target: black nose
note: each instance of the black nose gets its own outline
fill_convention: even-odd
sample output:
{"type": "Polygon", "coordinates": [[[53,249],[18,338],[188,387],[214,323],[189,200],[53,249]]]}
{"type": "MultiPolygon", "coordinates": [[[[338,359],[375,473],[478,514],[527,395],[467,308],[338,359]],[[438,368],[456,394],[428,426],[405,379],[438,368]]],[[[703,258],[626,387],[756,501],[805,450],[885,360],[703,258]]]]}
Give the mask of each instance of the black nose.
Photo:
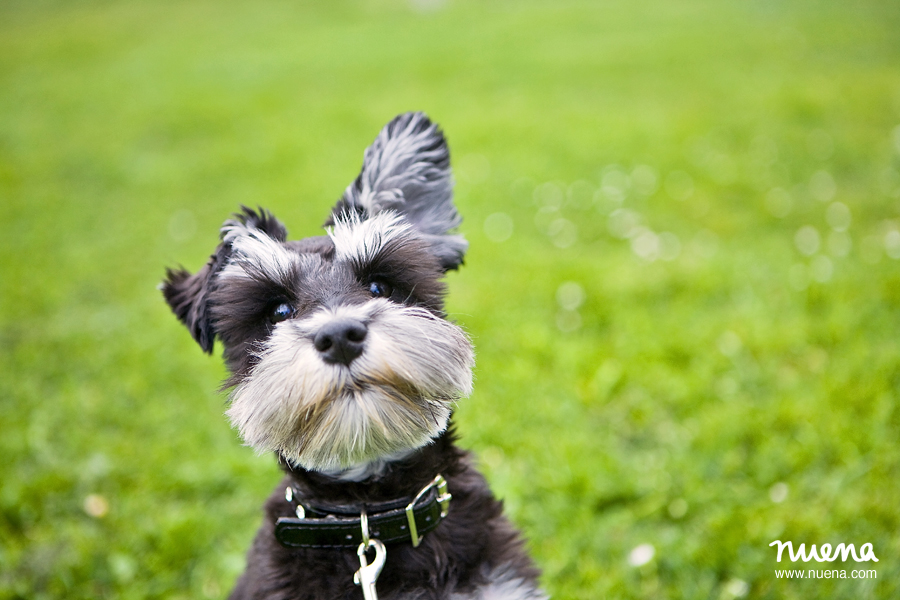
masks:
{"type": "Polygon", "coordinates": [[[367,326],[363,323],[354,319],[345,318],[332,321],[323,326],[315,336],[314,341],[314,346],[320,353],[324,361],[331,363],[337,363],[348,365],[363,352],[365,339],[367,335],[367,326]]]}

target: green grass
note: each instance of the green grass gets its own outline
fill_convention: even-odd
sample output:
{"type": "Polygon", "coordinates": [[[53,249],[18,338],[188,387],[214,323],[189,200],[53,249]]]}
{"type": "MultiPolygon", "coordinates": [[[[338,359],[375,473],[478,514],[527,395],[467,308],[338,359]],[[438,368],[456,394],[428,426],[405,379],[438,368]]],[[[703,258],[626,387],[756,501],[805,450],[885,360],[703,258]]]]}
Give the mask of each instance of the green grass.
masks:
{"type": "Polygon", "coordinates": [[[240,571],[265,498],[278,478],[274,460],[242,446],[223,418],[224,398],[215,391],[225,371],[195,346],[154,289],[166,266],[200,267],[215,244],[219,224],[242,203],[270,207],[296,237],[315,234],[328,209],[359,168],[363,149],[385,121],[402,110],[424,109],[445,127],[457,167],[457,199],[471,247],[465,268],[449,276],[451,313],[474,337],[478,353],[476,393],[459,405],[456,423],[544,570],[543,585],[557,598],[894,598],[900,596],[900,344],[900,75],[900,4],[878,1],[558,2],[451,0],[439,10],[422,12],[399,0],[259,2],[7,2],[0,5],[0,579],[0,598],[222,598],[240,571]],[[774,541],[874,544],[876,580],[778,581],[775,567],[823,568],[831,564],[775,562],[774,541]],[[493,242],[483,224],[495,212],[512,219],[512,238],[493,242]],[[654,546],[653,560],[635,568],[627,556],[642,543],[654,546]],[[616,191],[639,164],[658,177],[616,191]],[[847,234],[829,233],[846,225],[835,202],[850,208],[847,234]],[[793,199],[786,213],[775,187],[793,199]]]}

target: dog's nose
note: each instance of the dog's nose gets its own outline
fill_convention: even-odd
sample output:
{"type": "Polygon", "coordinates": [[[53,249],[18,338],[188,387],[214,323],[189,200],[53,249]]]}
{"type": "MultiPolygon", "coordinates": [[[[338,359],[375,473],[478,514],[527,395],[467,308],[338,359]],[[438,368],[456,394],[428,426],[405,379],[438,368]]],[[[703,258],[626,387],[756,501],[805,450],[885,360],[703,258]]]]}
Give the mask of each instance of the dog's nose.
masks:
{"type": "Polygon", "coordinates": [[[324,361],[332,364],[337,363],[348,365],[363,352],[365,339],[368,331],[366,325],[358,320],[346,318],[332,321],[323,326],[314,337],[314,346],[320,353],[324,361]]]}

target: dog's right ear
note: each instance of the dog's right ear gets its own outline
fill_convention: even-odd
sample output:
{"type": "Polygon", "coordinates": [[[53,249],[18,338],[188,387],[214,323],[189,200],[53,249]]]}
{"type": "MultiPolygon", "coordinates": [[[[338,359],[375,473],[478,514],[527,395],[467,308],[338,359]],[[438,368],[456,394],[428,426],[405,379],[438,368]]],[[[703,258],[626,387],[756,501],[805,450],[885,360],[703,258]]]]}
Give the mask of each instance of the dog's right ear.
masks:
{"type": "Polygon", "coordinates": [[[192,336],[206,353],[212,353],[214,337],[208,307],[208,298],[214,276],[227,261],[229,250],[224,244],[220,244],[205,266],[193,276],[185,268],[166,269],[166,277],[161,286],[164,297],[177,318],[187,327],[192,336]]]}
{"type": "Polygon", "coordinates": [[[258,230],[275,240],[281,242],[285,241],[287,234],[285,227],[270,213],[261,208],[256,211],[242,205],[241,211],[225,222],[220,230],[221,241],[205,266],[193,275],[183,268],[167,269],[165,278],[160,287],[167,302],[176,316],[188,329],[192,336],[206,353],[212,353],[215,334],[209,308],[209,296],[215,284],[216,277],[229,261],[232,243],[241,233],[251,230],[258,230]]]}

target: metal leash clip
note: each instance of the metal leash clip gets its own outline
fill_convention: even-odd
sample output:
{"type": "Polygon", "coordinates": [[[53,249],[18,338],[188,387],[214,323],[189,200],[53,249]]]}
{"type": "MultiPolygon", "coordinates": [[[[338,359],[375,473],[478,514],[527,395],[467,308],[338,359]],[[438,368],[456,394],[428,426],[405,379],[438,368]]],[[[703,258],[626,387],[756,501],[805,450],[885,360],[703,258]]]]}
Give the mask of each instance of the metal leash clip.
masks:
{"type": "Polygon", "coordinates": [[[386,547],[379,539],[370,539],[368,528],[367,512],[364,508],[361,514],[361,524],[362,542],[358,547],[357,552],[360,562],[360,568],[354,575],[354,583],[361,586],[365,600],[378,600],[375,583],[381,572],[386,560],[386,547]],[[367,549],[375,547],[375,557],[373,563],[369,564],[366,554],[367,549]]]}

